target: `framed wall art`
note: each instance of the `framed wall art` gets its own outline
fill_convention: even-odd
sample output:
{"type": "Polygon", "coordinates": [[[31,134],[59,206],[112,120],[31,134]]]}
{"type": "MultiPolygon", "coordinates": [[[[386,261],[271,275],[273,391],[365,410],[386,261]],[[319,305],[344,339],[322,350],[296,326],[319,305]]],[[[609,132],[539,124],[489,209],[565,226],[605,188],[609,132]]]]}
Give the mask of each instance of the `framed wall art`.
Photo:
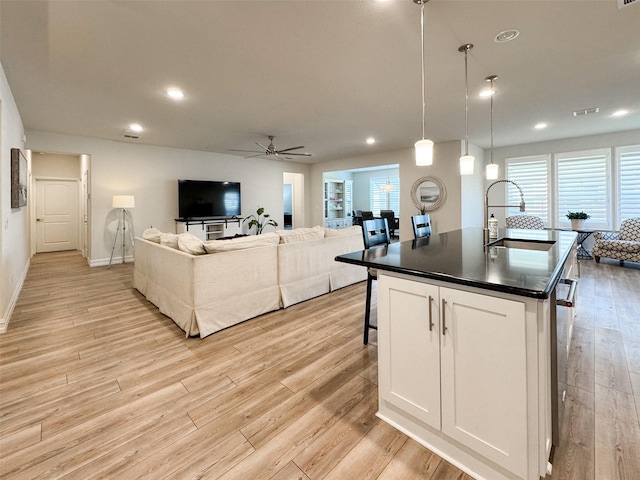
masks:
{"type": "Polygon", "coordinates": [[[16,148],[11,148],[11,208],[19,208],[27,205],[27,160],[21,150],[16,148]]]}

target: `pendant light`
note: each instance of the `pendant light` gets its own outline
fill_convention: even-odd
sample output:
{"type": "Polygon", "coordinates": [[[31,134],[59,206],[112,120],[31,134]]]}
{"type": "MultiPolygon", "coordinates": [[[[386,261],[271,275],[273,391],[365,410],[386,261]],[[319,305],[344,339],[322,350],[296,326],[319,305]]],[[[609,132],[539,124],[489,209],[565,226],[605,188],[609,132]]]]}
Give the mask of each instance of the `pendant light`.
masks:
{"type": "Polygon", "coordinates": [[[433,150],[434,142],[425,138],[425,65],[424,42],[424,5],[430,0],[414,0],[415,3],[421,6],[421,33],[422,85],[422,139],[415,143],[415,160],[417,166],[428,166],[433,164],[433,150]]]}
{"type": "Polygon", "coordinates": [[[468,138],[468,51],[473,48],[473,44],[465,44],[460,46],[458,50],[460,52],[464,52],[465,56],[465,154],[459,158],[460,171],[460,175],[472,175],[474,171],[474,165],[475,157],[469,155],[468,146],[469,145],[468,138]]]}
{"type": "Polygon", "coordinates": [[[494,147],[493,130],[493,98],[495,93],[493,85],[494,80],[498,78],[496,75],[487,76],[485,80],[490,82],[490,92],[491,100],[490,98],[491,111],[490,109],[491,117],[490,127],[491,131],[490,158],[490,163],[486,165],[486,179],[490,180],[494,180],[498,178],[499,174],[499,166],[493,162],[493,151],[494,147]]]}

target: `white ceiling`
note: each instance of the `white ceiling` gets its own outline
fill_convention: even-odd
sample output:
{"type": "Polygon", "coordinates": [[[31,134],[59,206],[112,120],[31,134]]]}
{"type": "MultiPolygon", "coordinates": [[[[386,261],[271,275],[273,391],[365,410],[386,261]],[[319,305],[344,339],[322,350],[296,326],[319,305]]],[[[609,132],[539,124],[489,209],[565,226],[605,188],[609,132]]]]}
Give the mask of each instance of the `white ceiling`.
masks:
{"type": "MultiPolygon", "coordinates": [[[[224,153],[231,149],[254,149],[256,141],[267,145],[267,135],[274,135],[277,149],[302,145],[314,156],[300,160],[308,163],[363,154],[409,148],[421,137],[420,7],[410,0],[184,1],[1,1],[0,6],[0,59],[27,129],[224,153]],[[125,140],[121,135],[132,121],[146,128],[138,140],[125,140]],[[186,97],[176,103],[163,93],[172,85],[184,90],[186,97]],[[373,147],[364,143],[369,135],[379,140],[373,147]]],[[[487,75],[498,74],[494,107],[494,145],[503,146],[640,128],[640,0],[619,10],[617,0],[500,0],[431,0],[425,7],[427,137],[439,143],[464,137],[464,56],[457,48],[466,42],[476,45],[469,53],[469,142],[487,148],[490,142],[489,100],[477,97],[487,75]],[[498,32],[513,28],[521,30],[519,38],[501,45],[492,41],[498,32]],[[572,111],[599,106],[600,113],[574,118],[572,111]],[[612,112],[625,107],[631,114],[611,119],[612,112]],[[541,132],[532,127],[541,120],[550,126],[541,132]]]]}

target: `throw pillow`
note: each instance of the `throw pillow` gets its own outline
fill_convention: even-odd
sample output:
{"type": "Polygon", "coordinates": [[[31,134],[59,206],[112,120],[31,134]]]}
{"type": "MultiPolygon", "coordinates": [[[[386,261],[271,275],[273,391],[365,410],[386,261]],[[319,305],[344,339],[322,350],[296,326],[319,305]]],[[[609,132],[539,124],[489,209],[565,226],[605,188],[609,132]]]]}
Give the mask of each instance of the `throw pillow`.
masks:
{"type": "Polygon", "coordinates": [[[213,253],[231,251],[279,244],[280,237],[274,232],[270,232],[264,234],[241,237],[225,240],[212,240],[204,243],[204,248],[207,253],[213,253]]]}
{"type": "Polygon", "coordinates": [[[339,229],[333,229],[325,228],[325,237],[347,236],[348,235],[362,235],[362,226],[352,226],[347,228],[339,229]]]}
{"type": "Polygon", "coordinates": [[[150,228],[145,229],[142,235],[143,239],[157,243],[160,243],[161,237],[162,232],[158,229],[154,227],[150,227],[150,228]]]}
{"type": "Polygon", "coordinates": [[[178,235],[174,233],[161,233],[160,240],[160,244],[166,246],[177,249],[178,247],[178,235]]]}
{"type": "Polygon", "coordinates": [[[277,230],[275,233],[279,235],[281,244],[289,243],[293,243],[313,240],[322,239],[325,235],[325,231],[324,227],[318,226],[308,228],[298,228],[291,230],[277,230]]]}
{"type": "Polygon", "coordinates": [[[193,235],[189,233],[183,233],[178,235],[178,248],[182,251],[194,255],[201,255],[206,253],[203,241],[193,235]]]}

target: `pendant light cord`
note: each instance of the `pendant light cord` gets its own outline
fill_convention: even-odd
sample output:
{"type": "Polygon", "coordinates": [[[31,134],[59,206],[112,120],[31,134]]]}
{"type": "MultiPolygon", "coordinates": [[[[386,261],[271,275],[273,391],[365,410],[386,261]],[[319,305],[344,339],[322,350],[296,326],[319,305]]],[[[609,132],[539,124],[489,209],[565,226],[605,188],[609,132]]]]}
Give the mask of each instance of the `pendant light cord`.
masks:
{"type": "Polygon", "coordinates": [[[467,44],[465,47],[465,106],[465,155],[469,156],[468,149],[468,97],[469,99],[468,90],[468,69],[467,62],[468,51],[472,46],[467,44]]]}
{"type": "Polygon", "coordinates": [[[422,139],[425,140],[425,65],[424,42],[424,1],[421,5],[421,55],[422,85],[421,83],[422,89],[422,139]]]}
{"type": "Polygon", "coordinates": [[[490,79],[491,98],[490,99],[490,115],[491,119],[490,124],[491,134],[490,139],[491,145],[490,149],[491,153],[491,164],[493,164],[494,137],[493,134],[493,99],[495,92],[494,94],[493,82],[495,77],[493,75],[490,79]]]}

